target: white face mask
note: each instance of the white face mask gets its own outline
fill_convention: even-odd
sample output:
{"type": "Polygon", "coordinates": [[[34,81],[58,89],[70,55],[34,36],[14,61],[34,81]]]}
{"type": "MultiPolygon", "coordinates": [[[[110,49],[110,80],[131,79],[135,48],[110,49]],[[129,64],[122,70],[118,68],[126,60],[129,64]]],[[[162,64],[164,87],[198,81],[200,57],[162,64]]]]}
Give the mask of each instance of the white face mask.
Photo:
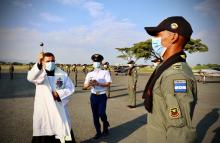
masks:
{"type": "Polygon", "coordinates": [[[93,62],[93,66],[95,69],[99,69],[101,67],[101,63],[99,62],[93,62]]]}
{"type": "Polygon", "coordinates": [[[46,62],[45,65],[45,69],[48,71],[53,71],[55,68],[56,67],[55,62],[46,62]]]}
{"type": "Polygon", "coordinates": [[[107,65],[104,65],[104,68],[107,68],[107,65]]]}

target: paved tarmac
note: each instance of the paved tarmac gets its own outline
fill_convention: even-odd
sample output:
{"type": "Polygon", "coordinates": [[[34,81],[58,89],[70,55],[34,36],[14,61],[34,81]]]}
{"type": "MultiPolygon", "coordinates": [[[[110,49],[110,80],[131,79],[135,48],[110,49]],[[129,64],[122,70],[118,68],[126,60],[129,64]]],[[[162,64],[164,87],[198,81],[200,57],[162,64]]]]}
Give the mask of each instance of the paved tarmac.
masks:
{"type": "MultiPolygon", "coordinates": [[[[146,133],[147,115],[143,105],[143,101],[141,98],[145,84],[149,78],[149,74],[143,74],[139,75],[137,94],[137,108],[133,110],[130,110],[126,107],[128,99],[127,90],[127,80],[126,76],[113,76],[113,82],[111,88],[111,98],[108,99],[107,112],[111,127],[109,135],[98,140],[91,140],[95,133],[89,99],[90,93],[89,91],[82,90],[82,86],[85,77],[81,72],[79,75],[78,86],[70,101],[69,106],[70,115],[72,120],[73,126],[72,126],[77,142],[86,143],[146,143],[146,133]]],[[[0,80],[0,143],[30,143],[32,136],[32,119],[34,98],[35,86],[26,80],[26,73],[16,73],[13,80],[10,80],[8,74],[5,72],[0,80]]],[[[198,131],[198,143],[220,143],[220,120],[219,116],[220,110],[220,78],[211,78],[207,84],[198,83],[198,103],[196,107],[193,122],[198,131]]]]}

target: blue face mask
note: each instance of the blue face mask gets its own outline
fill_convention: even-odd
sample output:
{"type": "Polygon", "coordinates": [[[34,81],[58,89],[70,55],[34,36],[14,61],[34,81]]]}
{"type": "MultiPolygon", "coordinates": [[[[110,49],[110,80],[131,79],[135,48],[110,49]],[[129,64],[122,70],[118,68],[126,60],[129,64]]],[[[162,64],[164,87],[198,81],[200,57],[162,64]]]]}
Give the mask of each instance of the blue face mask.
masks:
{"type": "Polygon", "coordinates": [[[101,67],[101,63],[99,62],[93,62],[93,66],[96,70],[97,69],[101,67]]]}
{"type": "Polygon", "coordinates": [[[45,69],[48,71],[53,71],[54,70],[56,65],[55,66],[55,62],[48,62],[46,63],[45,64],[45,69]]]}
{"type": "Polygon", "coordinates": [[[155,37],[157,38],[153,37],[152,40],[152,47],[156,55],[157,56],[162,59],[163,59],[163,56],[167,48],[164,47],[161,43],[161,37],[155,37]]]}

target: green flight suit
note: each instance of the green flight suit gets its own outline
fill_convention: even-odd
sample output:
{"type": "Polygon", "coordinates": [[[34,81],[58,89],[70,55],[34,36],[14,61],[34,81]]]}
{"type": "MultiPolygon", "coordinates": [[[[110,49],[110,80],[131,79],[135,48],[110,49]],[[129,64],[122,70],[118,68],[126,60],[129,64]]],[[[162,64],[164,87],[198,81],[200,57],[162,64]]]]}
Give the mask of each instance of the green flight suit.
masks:
{"type": "Polygon", "coordinates": [[[163,72],[156,82],[153,89],[153,108],[152,113],[148,113],[147,136],[147,143],[194,143],[196,138],[196,131],[192,124],[192,119],[195,106],[197,99],[197,87],[196,80],[191,69],[188,64],[183,62],[180,62],[173,65],[163,72]]]}
{"type": "Polygon", "coordinates": [[[68,68],[66,70],[69,77],[70,73],[70,66],[65,67],[68,68]]]}
{"type": "Polygon", "coordinates": [[[77,86],[77,81],[78,71],[76,67],[73,67],[72,72],[73,72],[74,82],[76,88],[77,86]]]}
{"type": "Polygon", "coordinates": [[[128,90],[129,100],[129,104],[127,105],[132,106],[136,106],[136,90],[137,80],[138,76],[136,67],[135,67],[131,70],[131,75],[129,75],[129,72],[127,76],[128,76],[128,90]]]}

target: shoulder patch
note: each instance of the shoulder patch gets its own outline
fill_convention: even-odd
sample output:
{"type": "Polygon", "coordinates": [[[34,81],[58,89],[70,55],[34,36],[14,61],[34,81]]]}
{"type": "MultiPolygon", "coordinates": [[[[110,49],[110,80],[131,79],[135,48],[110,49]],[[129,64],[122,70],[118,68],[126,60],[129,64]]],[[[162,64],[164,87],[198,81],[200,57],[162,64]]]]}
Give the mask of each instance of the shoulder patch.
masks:
{"type": "Polygon", "coordinates": [[[181,63],[177,63],[173,65],[173,69],[176,70],[181,70],[182,68],[182,64],[181,63]]]}
{"type": "Polygon", "coordinates": [[[172,107],[174,108],[170,108],[169,116],[173,119],[176,119],[180,117],[180,109],[177,107],[172,107]]]}
{"type": "Polygon", "coordinates": [[[174,80],[174,93],[186,93],[187,91],[187,81],[185,80],[174,80]]]}

